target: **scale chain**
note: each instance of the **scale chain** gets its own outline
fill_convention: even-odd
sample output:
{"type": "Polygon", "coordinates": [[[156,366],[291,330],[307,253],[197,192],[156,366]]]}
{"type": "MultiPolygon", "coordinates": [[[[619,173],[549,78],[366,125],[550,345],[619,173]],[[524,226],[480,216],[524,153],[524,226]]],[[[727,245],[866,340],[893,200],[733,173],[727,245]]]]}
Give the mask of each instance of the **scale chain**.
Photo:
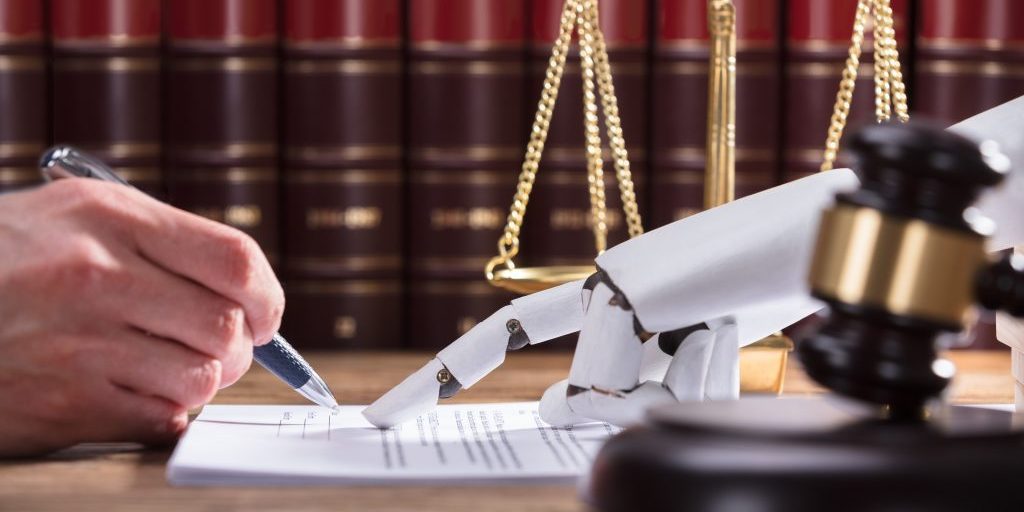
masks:
{"type": "Polygon", "coordinates": [[[595,92],[594,29],[588,14],[594,0],[582,0],[576,7],[576,22],[579,40],[584,109],[583,113],[584,133],[591,212],[596,249],[599,254],[605,250],[607,245],[607,217],[603,167],[602,143],[598,119],[598,110],[595,92]]]}
{"type": "Polygon", "coordinates": [[[599,27],[599,17],[596,0],[591,2],[588,14],[595,29],[594,34],[596,45],[596,64],[598,84],[613,160],[627,223],[628,233],[631,238],[641,235],[644,231],[638,207],[624,135],[622,127],[606,44],[602,32],[599,27]]]}
{"type": "Polygon", "coordinates": [[[843,132],[848,119],[860,63],[865,27],[870,19],[873,23],[874,43],[874,55],[875,113],[877,122],[889,121],[894,111],[900,122],[907,122],[909,118],[905,85],[903,79],[895,35],[893,16],[890,0],[859,0],[856,13],[850,47],[829,126],[821,171],[831,170],[837,157],[843,132]]]}
{"type": "Polygon", "coordinates": [[[493,277],[493,268],[502,263],[512,269],[512,258],[519,252],[519,238],[522,222],[539,166],[558,94],[567,56],[569,51],[574,24],[576,6],[580,0],[566,0],[561,16],[559,36],[553,46],[530,136],[520,174],[515,195],[502,236],[498,242],[499,255],[489,261],[485,270],[489,280],[493,277]]]}
{"type": "Polygon", "coordinates": [[[559,35],[553,46],[520,174],[515,196],[502,235],[497,242],[499,254],[488,262],[485,272],[489,280],[493,278],[494,268],[498,265],[514,268],[513,258],[519,253],[521,228],[541,159],[574,31],[578,32],[584,95],[584,129],[588,170],[588,183],[595,236],[595,244],[599,253],[605,249],[607,228],[602,145],[597,109],[597,95],[600,98],[630,238],[642,234],[643,230],[624,139],[605,41],[599,25],[598,0],[566,0],[561,14],[559,35]]]}

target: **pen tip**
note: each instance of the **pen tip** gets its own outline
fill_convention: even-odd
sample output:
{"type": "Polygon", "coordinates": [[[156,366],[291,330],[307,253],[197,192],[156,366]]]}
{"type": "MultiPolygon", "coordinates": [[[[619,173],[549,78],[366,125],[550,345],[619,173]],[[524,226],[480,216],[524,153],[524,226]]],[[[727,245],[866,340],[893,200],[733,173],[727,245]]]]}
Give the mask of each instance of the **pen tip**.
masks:
{"type": "Polygon", "coordinates": [[[328,392],[323,394],[319,396],[319,400],[316,401],[318,404],[333,411],[338,410],[339,406],[334,396],[328,392]]]}
{"type": "Polygon", "coordinates": [[[333,396],[329,395],[324,397],[326,402],[324,406],[333,411],[337,411],[339,409],[339,405],[333,396]]]}
{"type": "Polygon", "coordinates": [[[312,402],[328,409],[335,410],[338,406],[337,400],[323,381],[318,376],[313,376],[302,386],[294,390],[304,396],[312,402]]]}

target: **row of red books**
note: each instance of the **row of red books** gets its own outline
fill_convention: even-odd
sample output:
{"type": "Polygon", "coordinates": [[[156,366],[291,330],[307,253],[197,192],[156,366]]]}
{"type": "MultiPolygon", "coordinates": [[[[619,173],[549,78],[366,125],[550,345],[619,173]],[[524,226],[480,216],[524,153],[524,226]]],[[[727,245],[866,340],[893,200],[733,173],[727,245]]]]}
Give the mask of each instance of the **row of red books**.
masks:
{"type": "MultiPolygon", "coordinates": [[[[564,2],[555,0],[0,0],[0,189],[13,189],[38,182],[35,160],[48,143],[71,143],[99,155],[137,186],[180,207],[235,226],[254,236],[277,267],[289,297],[283,333],[300,346],[381,348],[442,346],[510,299],[483,281],[483,266],[494,253],[508,210],[564,2]]],[[[608,45],[625,136],[646,226],[652,228],[698,211],[702,205],[708,57],[706,0],[600,0],[601,26],[608,45]]],[[[735,0],[738,22],[737,193],[744,195],[817,170],[853,23],[857,0],[735,0]]],[[[1024,92],[1024,3],[1012,0],[892,0],[913,112],[951,123],[1024,92]]],[[[571,55],[562,84],[542,164],[526,216],[521,264],[587,264],[594,255],[585,172],[580,67],[571,55]]],[[[873,119],[870,48],[866,45],[850,128],[873,119]]],[[[608,173],[610,244],[627,236],[612,174],[608,173]]]]}

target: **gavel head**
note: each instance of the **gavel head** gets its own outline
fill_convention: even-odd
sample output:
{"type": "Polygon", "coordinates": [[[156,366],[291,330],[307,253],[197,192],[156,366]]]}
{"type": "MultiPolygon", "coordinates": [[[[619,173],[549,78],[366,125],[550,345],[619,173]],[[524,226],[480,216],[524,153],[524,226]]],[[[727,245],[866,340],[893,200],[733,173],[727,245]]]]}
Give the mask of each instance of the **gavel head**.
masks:
{"type": "Polygon", "coordinates": [[[961,330],[971,314],[977,297],[978,274],[987,264],[984,249],[985,233],[970,207],[984,189],[998,184],[1009,169],[1005,159],[992,144],[979,144],[928,124],[874,124],[855,135],[850,146],[857,163],[855,169],[861,181],[860,189],[836,195],[836,204],[823,213],[810,272],[811,293],[829,306],[821,322],[799,340],[798,354],[810,378],[839,394],[889,406],[894,416],[916,416],[927,401],[941,393],[954,373],[952,363],[938,359],[938,336],[961,330]]]}

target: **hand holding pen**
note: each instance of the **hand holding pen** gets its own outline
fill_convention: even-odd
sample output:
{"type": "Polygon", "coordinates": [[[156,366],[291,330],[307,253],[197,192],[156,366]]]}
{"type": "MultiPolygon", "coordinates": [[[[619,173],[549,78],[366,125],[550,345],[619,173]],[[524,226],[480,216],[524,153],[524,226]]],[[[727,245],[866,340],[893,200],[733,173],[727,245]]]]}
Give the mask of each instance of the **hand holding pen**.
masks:
{"type": "MultiPolygon", "coordinates": [[[[208,402],[218,389],[236,381],[249,368],[254,345],[273,339],[284,305],[282,290],[260,250],[250,238],[225,226],[170,207],[129,187],[88,179],[63,179],[32,190],[0,196],[0,350],[4,355],[0,360],[0,417],[0,456],[39,454],[87,441],[133,441],[151,443],[174,440],[187,424],[187,410],[208,402]]],[[[289,374],[297,385],[302,373],[289,374]]]]}
{"type": "MultiPolygon", "coordinates": [[[[322,406],[332,408],[337,406],[337,402],[324,381],[279,333],[274,333],[271,337],[254,332],[254,342],[253,355],[254,359],[276,376],[312,402],[322,406]]],[[[50,180],[73,177],[90,178],[130,186],[111,169],[96,158],[68,146],[57,146],[47,151],[41,158],[40,168],[45,177],[50,180]]],[[[236,263],[246,268],[247,262],[255,254],[263,255],[253,241],[242,236],[240,244],[247,246],[246,254],[238,254],[240,260],[236,263]]],[[[257,268],[265,274],[269,268],[264,257],[260,259],[263,264],[257,268]]],[[[233,290],[214,290],[223,293],[233,294],[233,290]]],[[[242,272],[244,278],[248,276],[248,272],[242,272]]],[[[244,287],[249,283],[239,282],[244,287]]],[[[276,291],[281,291],[278,284],[276,291]]]]}

